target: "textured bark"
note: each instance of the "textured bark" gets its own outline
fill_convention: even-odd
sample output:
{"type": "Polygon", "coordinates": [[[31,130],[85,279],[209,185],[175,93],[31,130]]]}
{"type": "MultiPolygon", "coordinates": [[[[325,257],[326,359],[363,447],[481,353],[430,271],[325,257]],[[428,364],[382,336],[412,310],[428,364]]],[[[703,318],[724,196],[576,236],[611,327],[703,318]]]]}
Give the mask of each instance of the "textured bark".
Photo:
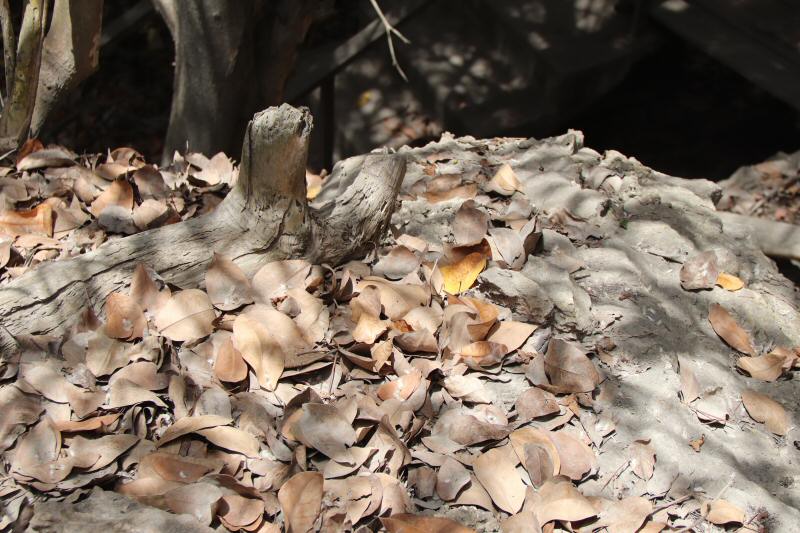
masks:
{"type": "MultiPolygon", "coordinates": [[[[243,145],[239,181],[215,211],[204,216],[107,243],[95,251],[73,259],[46,264],[0,289],[0,353],[10,353],[14,348],[10,335],[59,333],[88,305],[100,314],[107,295],[126,286],[136,265],[142,263],[150,266],[170,283],[187,288],[201,285],[207,266],[215,252],[227,255],[251,277],[265,263],[276,259],[305,258],[320,263],[336,264],[370,249],[386,229],[405,170],[405,158],[394,154],[373,154],[360,159],[355,179],[336,204],[324,212],[315,212],[305,201],[305,168],[309,137],[312,125],[309,112],[282,105],[257,114],[248,125],[243,145]]],[[[353,167],[346,161],[334,170],[333,175],[353,167]]]]}
{"type": "Polygon", "coordinates": [[[214,0],[153,0],[173,36],[175,47],[175,74],[170,122],[165,142],[164,159],[170,161],[174,150],[190,150],[211,154],[221,151],[234,154],[239,137],[248,120],[256,110],[281,103],[285,83],[294,63],[297,45],[304,39],[315,4],[310,0],[244,0],[233,2],[214,0]]]}
{"type": "Polygon", "coordinates": [[[17,48],[13,79],[13,83],[0,119],[0,150],[14,149],[27,137],[33,112],[39,75],[44,27],[47,16],[47,0],[27,0],[21,25],[17,48]]]}
{"type": "Polygon", "coordinates": [[[33,136],[37,135],[50,112],[66,94],[96,71],[98,65],[102,22],[103,0],[55,0],[49,29],[44,40],[36,100],[30,129],[33,136]]]}

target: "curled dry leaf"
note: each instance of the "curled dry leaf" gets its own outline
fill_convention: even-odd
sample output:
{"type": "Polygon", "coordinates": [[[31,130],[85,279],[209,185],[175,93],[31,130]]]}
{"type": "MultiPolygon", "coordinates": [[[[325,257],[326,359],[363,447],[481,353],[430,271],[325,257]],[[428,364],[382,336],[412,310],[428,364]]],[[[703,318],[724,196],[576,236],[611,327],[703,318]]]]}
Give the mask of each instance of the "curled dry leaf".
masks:
{"type": "Polygon", "coordinates": [[[427,306],[430,301],[430,294],[424,286],[400,282],[392,282],[381,278],[369,276],[364,278],[357,286],[357,291],[362,292],[368,287],[376,287],[378,291],[380,304],[386,317],[393,321],[402,319],[405,315],[413,309],[420,306],[427,306]]]}
{"type": "Polygon", "coordinates": [[[415,369],[410,372],[401,376],[397,379],[383,383],[377,390],[378,397],[383,400],[387,400],[392,398],[403,401],[407,400],[420,384],[422,377],[420,370],[415,369]]]}
{"type": "Polygon", "coordinates": [[[401,513],[386,517],[380,517],[381,523],[388,533],[475,533],[475,530],[464,526],[450,519],[442,517],[416,515],[405,513],[401,513]]]}
{"type": "Polygon", "coordinates": [[[220,518],[226,525],[230,529],[242,529],[262,518],[265,510],[265,505],[263,500],[244,497],[237,494],[229,494],[222,497],[219,502],[218,513],[220,518]]]}
{"type": "Polygon", "coordinates": [[[791,365],[795,356],[787,350],[777,349],[768,354],[758,357],[750,357],[746,356],[740,357],[737,361],[737,366],[754,378],[770,382],[777,380],[791,365]]]}
{"type": "Polygon", "coordinates": [[[288,300],[294,301],[301,311],[296,317],[295,321],[305,340],[312,344],[323,341],[330,324],[330,314],[328,308],[321,299],[316,297],[309,293],[304,289],[298,288],[294,288],[287,291],[288,300]]]}
{"type": "Polygon", "coordinates": [[[206,290],[213,305],[222,311],[230,311],[253,302],[253,296],[250,283],[244,273],[233,261],[219,254],[215,253],[206,273],[205,278],[206,290]]]}
{"type": "Polygon", "coordinates": [[[53,211],[51,206],[47,203],[43,203],[30,210],[8,211],[0,212],[0,232],[15,236],[16,235],[34,234],[52,237],[53,233],[53,211]]]}
{"type": "Polygon", "coordinates": [[[489,215],[483,211],[477,208],[474,200],[466,200],[460,207],[456,213],[453,223],[452,228],[456,246],[468,246],[480,243],[487,231],[489,220],[489,215]]]}
{"type": "Polygon", "coordinates": [[[719,275],[719,270],[717,264],[717,255],[712,251],[705,251],[692,256],[684,263],[680,271],[680,279],[682,287],[687,290],[710,289],[714,287],[719,275]]]}
{"type": "Polygon", "coordinates": [[[573,393],[582,392],[591,392],[601,381],[600,375],[593,363],[576,344],[559,339],[552,339],[549,343],[544,359],[544,365],[546,374],[554,388],[561,392],[573,393]]]}
{"type": "Polygon", "coordinates": [[[744,282],[739,278],[733,275],[722,272],[718,275],[716,280],[716,284],[725,289],[734,292],[739,290],[744,287],[744,282]]]}
{"type": "Polygon", "coordinates": [[[455,295],[465,291],[472,287],[475,282],[486,265],[486,259],[485,255],[479,252],[473,252],[456,262],[449,265],[440,266],[439,269],[443,278],[443,289],[446,293],[455,295]]]}
{"type": "Polygon", "coordinates": [[[504,196],[510,196],[516,191],[522,191],[522,187],[521,183],[510,165],[506,163],[501,165],[492,178],[486,185],[486,189],[490,191],[495,192],[504,196]]]}
{"type": "Polygon", "coordinates": [[[631,457],[631,463],[634,474],[646,481],[652,478],[656,459],[656,453],[655,448],[650,444],[649,440],[637,440],[633,442],[629,448],[629,452],[631,457]]]}
{"type": "Polygon", "coordinates": [[[173,341],[193,341],[213,333],[213,321],[217,318],[211,302],[206,293],[198,289],[188,289],[173,294],[161,308],[156,316],[155,324],[162,335],[173,341]]]}
{"type": "Polygon", "coordinates": [[[107,318],[107,323],[105,329],[105,333],[110,337],[118,339],[133,339],[142,337],[146,324],[146,320],[142,308],[138,305],[134,299],[121,293],[113,292],[107,298],[105,307],[107,318]]]}
{"type": "Polygon", "coordinates": [[[125,177],[119,177],[112,182],[110,186],[93,201],[90,207],[90,211],[95,217],[99,217],[102,212],[108,207],[115,206],[122,208],[130,212],[133,208],[134,202],[133,189],[125,177]]]}
{"type": "Polygon", "coordinates": [[[774,434],[783,436],[788,432],[790,423],[788,415],[782,405],[766,395],[750,390],[746,390],[742,392],[742,401],[749,415],[758,422],[764,423],[767,429],[774,434]]]}
{"type": "Polygon", "coordinates": [[[492,397],[479,378],[474,376],[454,375],[445,377],[443,383],[448,393],[455,398],[470,402],[481,403],[492,403],[492,397]]]}
{"type": "Polygon", "coordinates": [[[703,505],[703,513],[708,521],[715,525],[738,524],[743,524],[745,521],[745,514],[743,510],[724,499],[717,499],[708,504],[703,505]]]}
{"type": "Polygon", "coordinates": [[[277,387],[278,381],[284,369],[285,357],[280,345],[274,340],[265,326],[245,314],[240,314],[234,322],[232,340],[233,346],[254,371],[258,383],[269,390],[273,390],[277,387]]]}
{"type": "Polygon", "coordinates": [[[312,269],[310,263],[302,259],[293,260],[274,261],[264,265],[254,276],[252,280],[252,288],[257,301],[268,304],[275,298],[284,297],[290,288],[306,288],[306,279],[312,269]]]}
{"type": "Polygon", "coordinates": [[[292,428],[295,438],[307,446],[317,450],[334,460],[341,463],[350,465],[354,464],[354,459],[348,449],[356,441],[356,433],[351,424],[339,411],[335,406],[318,403],[305,403],[301,409],[301,414],[292,428]]]}
{"type": "Polygon", "coordinates": [[[756,353],[751,336],[742,328],[725,308],[718,304],[713,304],[710,308],[708,318],[715,332],[729,345],[733,348],[741,352],[755,357],[756,353]]]}
{"type": "Polygon", "coordinates": [[[496,324],[487,337],[488,341],[500,344],[505,345],[508,353],[512,352],[522,346],[532,333],[537,329],[536,325],[513,321],[504,321],[496,324]]]}
{"type": "Polygon", "coordinates": [[[180,437],[200,430],[229,424],[232,422],[230,418],[214,415],[204,415],[200,416],[187,416],[177,420],[165,430],[156,446],[161,446],[171,441],[180,437]]]}
{"type": "Polygon", "coordinates": [[[409,273],[414,271],[420,266],[420,260],[413,251],[404,246],[395,246],[388,254],[384,256],[375,264],[374,269],[375,274],[384,276],[390,279],[398,279],[402,278],[409,273]]]}
{"type": "Polygon", "coordinates": [[[515,403],[515,407],[519,421],[529,421],[537,418],[559,413],[560,407],[555,396],[548,392],[535,387],[531,387],[520,394],[515,403]]]}
{"type": "Polygon", "coordinates": [[[505,354],[509,352],[506,345],[487,341],[478,341],[469,344],[463,347],[459,350],[458,354],[470,368],[474,368],[487,367],[501,362],[505,354]]]}
{"type": "Polygon", "coordinates": [[[214,370],[215,374],[221,381],[234,383],[242,381],[246,378],[248,373],[247,366],[240,352],[234,346],[233,341],[230,337],[221,345],[214,363],[214,370]]]}
{"type": "Polygon", "coordinates": [[[436,492],[441,499],[445,501],[451,501],[455,499],[459,493],[470,481],[470,474],[462,464],[451,457],[447,457],[439,469],[436,475],[436,492]]]}
{"type": "Polygon", "coordinates": [[[477,457],[473,463],[473,469],[478,479],[489,494],[496,505],[502,510],[511,514],[519,513],[525,498],[525,486],[516,470],[515,465],[509,458],[508,454],[503,450],[494,448],[477,457]]]}
{"type": "Polygon", "coordinates": [[[587,498],[582,495],[567,478],[557,477],[545,482],[539,491],[540,500],[534,511],[540,524],[545,524],[550,521],[557,520],[572,522],[583,520],[596,515],[596,511],[587,498]]]}
{"type": "MultiPolygon", "coordinates": [[[[220,426],[212,427],[195,431],[196,434],[200,435],[216,446],[234,452],[244,455],[251,458],[259,458],[260,445],[258,440],[250,434],[238,428],[221,425],[220,426]]],[[[205,415],[208,416],[216,416],[214,415],[205,415]]]]}
{"type": "Polygon", "coordinates": [[[284,515],[287,533],[306,533],[313,529],[320,513],[323,493],[323,477],[321,473],[308,471],[296,474],[281,487],[278,493],[278,499],[284,515]]]}
{"type": "Polygon", "coordinates": [[[352,333],[353,338],[355,341],[367,344],[374,344],[379,337],[392,325],[391,321],[381,319],[376,316],[363,313],[360,317],[356,326],[352,333]]]}

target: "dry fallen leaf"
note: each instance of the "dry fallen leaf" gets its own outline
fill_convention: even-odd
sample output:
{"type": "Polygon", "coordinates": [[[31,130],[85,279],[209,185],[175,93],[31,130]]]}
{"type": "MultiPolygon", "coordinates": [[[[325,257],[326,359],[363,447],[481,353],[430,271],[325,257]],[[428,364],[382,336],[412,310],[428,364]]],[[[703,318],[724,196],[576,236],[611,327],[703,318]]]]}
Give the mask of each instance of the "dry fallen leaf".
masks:
{"type": "Polygon", "coordinates": [[[283,510],[287,533],[306,533],[314,528],[321,509],[323,490],[323,477],[321,473],[308,471],[296,474],[282,485],[278,493],[278,499],[283,510]]]}
{"type": "Polygon", "coordinates": [[[307,403],[302,406],[300,415],[297,419],[292,428],[295,438],[310,448],[316,449],[337,462],[350,465],[354,464],[354,459],[348,449],[356,441],[356,434],[351,424],[335,406],[318,403],[307,403]]]}
{"type": "Polygon", "coordinates": [[[600,375],[593,363],[576,344],[560,339],[552,339],[549,343],[544,359],[545,371],[553,386],[560,392],[576,393],[581,392],[591,392],[601,381],[600,375]]]}
{"type": "Polygon", "coordinates": [[[722,272],[720,272],[716,280],[716,284],[725,289],[732,292],[740,290],[744,287],[744,282],[739,278],[733,275],[722,272]]]}
{"type": "Polygon", "coordinates": [[[13,236],[18,235],[31,234],[42,235],[50,237],[53,235],[53,211],[51,206],[47,203],[43,203],[30,210],[8,211],[0,212],[0,232],[9,234],[13,236]]]}
{"type": "Polygon", "coordinates": [[[523,511],[506,519],[501,522],[501,528],[503,533],[542,533],[542,529],[533,511],[523,510],[523,511]]]}
{"type": "Polygon", "coordinates": [[[531,387],[521,393],[517,398],[515,404],[515,408],[520,421],[529,421],[537,418],[559,413],[560,409],[556,397],[552,394],[535,387],[531,387]]]}
{"type": "Polygon", "coordinates": [[[470,482],[470,474],[462,464],[451,457],[447,457],[442,465],[439,469],[436,475],[436,492],[441,499],[445,501],[451,501],[457,498],[459,492],[470,482]]]}
{"type": "Polygon", "coordinates": [[[162,335],[173,341],[190,341],[199,339],[213,333],[213,321],[217,318],[211,302],[206,293],[198,289],[189,289],[177,292],[163,305],[156,315],[155,324],[162,335]]]}
{"type": "Polygon", "coordinates": [[[285,357],[281,348],[271,336],[265,326],[245,314],[240,314],[234,322],[232,339],[234,347],[253,370],[260,385],[270,390],[274,390],[284,369],[285,357]]]}
{"type": "Polygon", "coordinates": [[[608,529],[608,533],[626,533],[639,531],[639,529],[647,518],[653,511],[653,505],[648,499],[638,496],[632,496],[611,502],[604,506],[596,526],[604,526],[608,529]]]}
{"type": "Polygon", "coordinates": [[[219,505],[218,514],[222,522],[231,530],[242,529],[262,518],[265,508],[264,500],[243,497],[237,494],[229,494],[222,497],[219,501],[219,505]]]}
{"type": "Polygon", "coordinates": [[[585,443],[565,431],[558,431],[547,434],[556,448],[560,462],[561,463],[559,473],[575,481],[579,481],[597,470],[597,459],[594,451],[585,443]]]}
{"type": "Polygon", "coordinates": [[[719,276],[719,270],[717,264],[717,257],[714,251],[707,251],[698,253],[690,257],[683,265],[680,271],[680,279],[682,287],[687,290],[712,289],[719,276]]]}
{"type": "Polygon", "coordinates": [[[253,302],[253,297],[249,281],[242,270],[231,260],[219,254],[215,253],[206,273],[205,278],[206,290],[213,305],[222,311],[229,311],[253,302]]]}
{"type": "Polygon", "coordinates": [[[737,361],[737,366],[754,378],[770,382],[777,380],[786,371],[794,359],[794,355],[787,351],[776,349],[768,354],[758,357],[740,357],[737,361]]]}
{"type": "Polygon", "coordinates": [[[505,345],[509,353],[521,347],[532,333],[537,329],[536,325],[513,321],[504,321],[498,323],[493,327],[486,340],[496,343],[505,345]]]}
{"type": "Polygon", "coordinates": [[[220,347],[214,363],[214,370],[215,374],[221,381],[233,383],[243,381],[247,376],[247,366],[240,352],[234,347],[233,340],[229,338],[220,347]]]}
{"type": "Polygon", "coordinates": [[[705,442],[705,436],[704,434],[699,437],[700,438],[689,440],[689,444],[695,452],[699,453],[700,452],[702,447],[705,442]]]}
{"type": "Polygon", "coordinates": [[[486,187],[489,190],[505,196],[510,196],[516,191],[522,191],[522,187],[521,183],[510,165],[506,163],[503,163],[496,172],[493,177],[488,183],[486,187]]]}
{"type": "Polygon", "coordinates": [[[475,530],[464,526],[452,520],[442,517],[416,515],[405,513],[401,513],[386,517],[380,517],[381,523],[388,533],[475,533],[475,530]]]}
{"type": "Polygon", "coordinates": [[[473,469],[478,479],[489,494],[496,505],[502,510],[511,514],[519,513],[525,498],[525,486],[516,470],[515,465],[509,458],[507,453],[500,449],[495,448],[485,452],[476,458],[473,463],[473,469]]]}
{"type": "Polygon", "coordinates": [[[269,304],[272,299],[284,296],[290,288],[305,288],[307,278],[312,267],[306,260],[292,260],[274,261],[264,265],[254,276],[252,280],[252,288],[256,301],[269,304]]]}
{"type": "Polygon", "coordinates": [[[239,453],[248,457],[253,458],[259,457],[260,445],[257,439],[250,434],[238,428],[222,425],[198,430],[195,433],[202,436],[210,442],[217,446],[233,452],[239,453]]]}
{"type": "Polygon", "coordinates": [[[758,422],[764,423],[767,430],[775,434],[783,436],[788,432],[790,424],[788,415],[782,405],[766,395],[750,390],[746,390],[742,392],[742,400],[749,415],[758,422]]]}
{"type": "Polygon", "coordinates": [[[90,212],[96,217],[99,217],[102,212],[108,207],[115,206],[125,209],[127,211],[132,211],[134,203],[133,189],[125,177],[119,177],[112,182],[110,186],[93,201],[90,208],[90,212]]]}
{"type": "Polygon", "coordinates": [[[748,333],[742,328],[725,308],[718,304],[713,304],[710,308],[708,318],[714,330],[728,345],[741,352],[754,357],[756,354],[752,339],[748,333]]]}
{"type": "Polygon", "coordinates": [[[629,448],[629,453],[631,457],[631,464],[634,474],[646,481],[652,478],[656,459],[656,453],[655,448],[650,444],[649,440],[636,440],[629,448]]]}
{"type": "Polygon", "coordinates": [[[107,323],[105,329],[105,333],[110,337],[118,339],[134,339],[142,337],[146,326],[146,320],[142,308],[136,303],[134,299],[121,293],[114,292],[107,297],[105,309],[107,316],[107,323]]]}
{"type": "Polygon", "coordinates": [[[738,524],[743,524],[745,521],[745,514],[743,510],[724,499],[717,499],[708,504],[704,504],[703,509],[706,520],[715,525],[738,524]]]}
{"type": "Polygon", "coordinates": [[[572,522],[583,520],[595,516],[597,512],[588,500],[574,487],[570,481],[562,477],[556,477],[545,482],[538,492],[540,497],[539,505],[535,507],[534,512],[540,524],[545,524],[550,521],[557,520],[572,522]]]}
{"type": "Polygon", "coordinates": [[[474,252],[469,254],[459,261],[449,265],[440,266],[439,269],[443,277],[444,283],[443,287],[445,292],[455,295],[465,291],[473,285],[486,265],[486,258],[481,252],[474,252]]]}
{"type": "Polygon", "coordinates": [[[700,385],[694,373],[685,361],[679,359],[680,372],[681,390],[682,401],[687,404],[689,404],[700,397],[700,385]]]}
{"type": "Polygon", "coordinates": [[[217,502],[224,495],[221,489],[209,483],[197,482],[172,489],[164,494],[164,501],[168,509],[177,514],[188,514],[197,519],[201,524],[209,525],[216,514],[217,502]]]}
{"type": "Polygon", "coordinates": [[[214,415],[203,415],[201,416],[189,416],[178,419],[172,425],[168,426],[157,443],[157,446],[161,446],[177,438],[203,429],[226,425],[231,423],[231,419],[225,417],[214,415]]]}
{"type": "Polygon", "coordinates": [[[479,243],[484,237],[488,227],[489,219],[489,215],[485,212],[477,208],[474,200],[466,200],[456,212],[452,227],[453,234],[455,238],[455,244],[458,246],[470,246],[479,243]]]}

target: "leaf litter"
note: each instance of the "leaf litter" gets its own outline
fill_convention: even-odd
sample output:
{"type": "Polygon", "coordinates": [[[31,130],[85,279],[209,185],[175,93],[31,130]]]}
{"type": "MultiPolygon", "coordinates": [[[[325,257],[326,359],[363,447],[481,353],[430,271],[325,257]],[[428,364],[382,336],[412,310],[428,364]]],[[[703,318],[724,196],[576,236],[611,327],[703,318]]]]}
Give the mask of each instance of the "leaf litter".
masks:
{"type": "MultiPolygon", "coordinates": [[[[645,486],[657,477],[657,454],[648,437],[629,443],[627,467],[640,481],[626,494],[583,491],[597,477],[613,481],[620,473],[598,471],[598,456],[614,425],[596,415],[605,378],[592,349],[568,334],[550,337],[548,319],[527,319],[505,299],[481,290],[480,273],[493,266],[511,271],[524,268],[541,236],[533,209],[512,166],[505,163],[472,180],[456,174],[434,175],[416,187],[419,196],[432,203],[454,203],[450,242],[432,242],[406,233],[386,241],[373,263],[352,262],[327,273],[304,260],[274,261],[248,279],[230,258],[214,254],[202,287],[181,289],[166,285],[148,265],[138,265],[128,287],[107,297],[102,321],[90,315],[68,333],[50,361],[45,351],[31,351],[7,370],[0,392],[0,447],[8,473],[0,488],[32,502],[44,499],[77,499],[99,483],[151,505],[234,531],[270,531],[282,524],[286,531],[340,530],[382,526],[387,531],[469,532],[473,528],[438,513],[464,507],[498,514],[504,531],[657,531],[682,517],[653,510],[678,501],[666,491],[650,500],[645,486]],[[494,382],[506,372],[524,375],[530,384],[509,403],[499,402],[494,382]]],[[[214,208],[237,175],[227,156],[179,155],[168,168],[157,169],[131,149],[111,151],[102,163],[55,148],[35,151],[19,160],[19,182],[2,192],[17,205],[0,213],[4,249],[0,282],[16,277],[39,263],[88,251],[111,238],[175,222],[214,208]],[[35,199],[39,179],[62,183],[59,196],[35,199]]],[[[780,347],[759,356],[751,336],[722,305],[714,304],[707,317],[718,336],[741,354],[735,366],[756,380],[775,382],[798,365],[797,351],[780,347]]],[[[735,294],[746,285],[738,276],[721,271],[716,256],[706,252],[684,263],[679,279],[685,290],[722,288],[735,294]]],[[[745,389],[740,395],[746,412],[769,432],[784,436],[792,423],[784,407],[766,395],[745,389]]],[[[701,417],[700,404],[715,394],[701,388],[691,365],[680,361],[681,399],[701,417]]],[[[719,497],[693,512],[713,524],[743,524],[745,512],[719,497]]],[[[5,526],[25,518],[18,510],[3,517],[5,526]]],[[[320,180],[310,176],[309,198],[317,195],[320,180]]]]}

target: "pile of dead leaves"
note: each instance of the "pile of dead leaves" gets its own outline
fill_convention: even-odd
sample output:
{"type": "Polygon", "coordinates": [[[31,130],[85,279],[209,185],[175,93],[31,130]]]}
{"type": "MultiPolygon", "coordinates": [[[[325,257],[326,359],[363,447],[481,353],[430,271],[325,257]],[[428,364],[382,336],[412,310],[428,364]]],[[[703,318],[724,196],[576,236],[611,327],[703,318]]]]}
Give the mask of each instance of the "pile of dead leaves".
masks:
{"type": "MultiPolygon", "coordinates": [[[[0,368],[0,442],[4,471],[0,486],[4,507],[0,530],[18,526],[30,515],[23,511],[39,499],[77,499],[98,484],[158,508],[194,516],[199,522],[238,531],[338,531],[366,527],[391,531],[466,532],[494,514],[507,532],[575,531],[650,532],[697,523],[691,512],[715,524],[744,524],[744,513],[724,500],[639,492],[619,500],[582,492],[580,484],[593,477],[611,484],[621,472],[598,472],[597,456],[615,428],[611,412],[604,401],[603,374],[589,348],[567,338],[551,338],[548,310],[536,317],[480,290],[479,276],[486,267],[519,270],[536,247],[540,225],[513,169],[506,164],[471,177],[442,173],[431,160],[428,176],[403,195],[456,204],[451,241],[431,243],[410,234],[395,235],[374,258],[333,269],[296,260],[268,263],[249,280],[229,258],[214,255],[202,288],[170,286],[145,265],[139,265],[127,289],[108,296],[101,321],[88,309],[65,338],[29,337],[17,357],[4,359],[0,368]],[[456,523],[459,508],[475,511],[469,525],[456,523]],[[509,398],[504,390],[523,390],[509,398]]],[[[12,205],[0,218],[9,243],[5,276],[16,276],[23,267],[95,247],[110,233],[125,234],[211,210],[236,175],[227,158],[178,157],[171,170],[147,166],[135,152],[115,149],[103,162],[45,148],[18,160],[19,175],[3,182],[3,198],[12,205]]],[[[654,447],[645,439],[630,442],[628,467],[644,483],[653,476],[657,460],[654,447]]],[[[777,377],[791,363],[745,349],[739,366],[751,374],[777,377]]],[[[720,335],[736,349],[749,348],[723,311],[714,309],[711,320],[720,335]]],[[[753,394],[742,400],[753,418],[780,428],[767,400],[753,394]]],[[[696,401],[687,370],[683,401],[696,401]]],[[[576,222],[566,214],[547,223],[564,227],[576,222]]],[[[599,355],[614,346],[597,346],[599,355]]]]}

